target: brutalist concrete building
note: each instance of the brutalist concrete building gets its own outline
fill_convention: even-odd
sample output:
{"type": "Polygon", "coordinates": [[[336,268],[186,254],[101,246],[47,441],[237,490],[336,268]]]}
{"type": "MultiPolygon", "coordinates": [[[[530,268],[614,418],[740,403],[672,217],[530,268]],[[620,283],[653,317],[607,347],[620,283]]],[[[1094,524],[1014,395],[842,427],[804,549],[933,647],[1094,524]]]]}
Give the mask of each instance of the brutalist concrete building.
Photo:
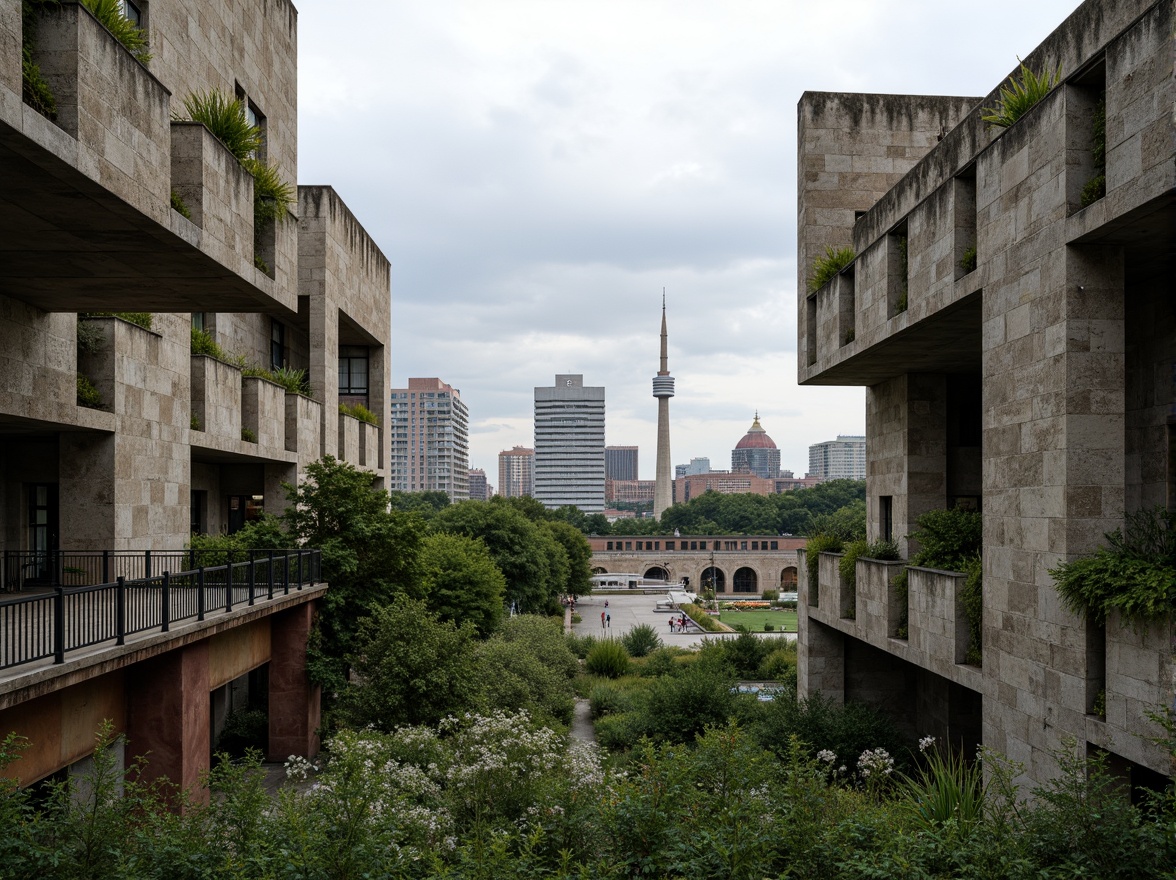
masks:
{"type": "Polygon", "coordinates": [[[799,102],[798,289],[803,292],[814,260],[828,248],[853,247],[855,260],[818,291],[799,294],[799,379],[804,384],[866,386],[868,537],[894,537],[905,551],[919,515],[960,504],[983,513],[983,607],[978,666],[969,664],[968,623],[960,598],[962,574],[910,568],[905,597],[890,586],[903,564],[858,560],[855,591],[839,579],[836,555],[822,554],[814,584],[802,570],[799,692],[882,704],[917,734],[935,734],[970,749],[980,742],[1024,763],[1029,779],[1047,779],[1056,770],[1050,752],[1071,737],[1089,753],[1101,751],[1136,784],[1154,784],[1172,771],[1165,751],[1148,740],[1161,733],[1146,711],[1174,704],[1173,626],[1169,623],[1133,628],[1112,615],[1104,628],[1063,609],[1048,569],[1094,550],[1129,511],[1176,502],[1176,304],[1173,251],[1176,240],[1176,166],[1174,162],[1173,3],[1087,0],[1024,61],[1029,70],[1061,73],[1061,83],[1012,125],[996,130],[980,119],[999,97],[941,97],[806,93],[799,102]],[[1098,108],[1105,102],[1105,159],[1098,153],[1098,108]],[[1105,172],[1105,195],[1089,182],[1105,172]]]}
{"type": "MultiPolygon", "coordinates": [[[[265,138],[254,154],[289,184],[297,182],[297,11],[288,0],[126,3],[122,9],[145,29],[152,58],[137,57],[77,2],[44,5],[23,17],[21,0],[0,0],[0,542],[5,590],[86,585],[113,579],[120,554],[137,553],[150,575],[185,561],[150,555],[183,550],[191,532],[234,530],[260,511],[281,512],[286,503],[282,483],[298,481],[307,465],[329,453],[368,471],[381,486],[387,477],[389,262],[336,192],[327,186],[299,186],[292,207],[272,222],[255,222],[254,177],[202,124],[175,121],[189,95],[212,90],[240,99],[265,138]],[[308,394],[288,390],[263,373],[285,367],[308,372],[308,394]],[[56,105],[51,113],[37,84],[22,74],[22,47],[29,53],[56,105]],[[211,335],[226,358],[193,353],[193,327],[211,335]],[[366,404],[378,425],[339,412],[339,402],[366,404]],[[69,554],[88,554],[102,570],[73,563],[69,554]]],[[[27,731],[39,749],[24,758],[26,781],[68,765],[93,748],[94,721],[110,717],[118,730],[157,731],[134,745],[153,748],[174,780],[193,783],[207,760],[210,696],[244,674],[271,662],[270,695],[284,706],[286,739],[270,737],[273,753],[313,752],[318,700],[301,667],[315,592],[285,595],[279,615],[271,588],[261,609],[251,580],[247,614],[228,595],[221,623],[197,626],[169,641],[166,603],[160,635],[139,653],[97,631],[83,638],[84,658],[33,624],[45,616],[6,617],[0,672],[0,729],[27,731]]]]}

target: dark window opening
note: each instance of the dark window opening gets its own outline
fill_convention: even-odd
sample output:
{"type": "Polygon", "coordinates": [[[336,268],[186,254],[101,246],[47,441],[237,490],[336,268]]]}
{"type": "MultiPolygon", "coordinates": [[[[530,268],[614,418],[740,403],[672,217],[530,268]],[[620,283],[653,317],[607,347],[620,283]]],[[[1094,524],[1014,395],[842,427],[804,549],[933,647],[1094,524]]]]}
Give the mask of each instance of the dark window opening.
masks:
{"type": "Polygon", "coordinates": [[[286,362],[286,343],[285,328],[283,324],[277,320],[273,320],[271,327],[271,369],[279,369],[285,366],[286,362]]]}

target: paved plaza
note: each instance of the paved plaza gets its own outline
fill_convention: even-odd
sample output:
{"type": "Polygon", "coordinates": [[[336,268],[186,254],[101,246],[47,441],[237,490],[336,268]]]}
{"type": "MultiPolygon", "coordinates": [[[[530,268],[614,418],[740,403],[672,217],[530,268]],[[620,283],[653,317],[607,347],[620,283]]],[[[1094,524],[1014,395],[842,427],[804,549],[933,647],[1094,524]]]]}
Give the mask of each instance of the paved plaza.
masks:
{"type": "MultiPolygon", "coordinates": [[[[582,597],[576,602],[576,612],[581,616],[581,622],[573,625],[573,631],[579,635],[606,635],[619,638],[637,625],[648,624],[654,627],[663,645],[690,648],[699,646],[704,638],[725,638],[732,634],[704,633],[691,621],[687,632],[670,632],[669,622],[671,617],[680,617],[682,613],[670,614],[655,611],[656,601],[665,598],[664,594],[634,594],[607,594],[582,597]],[[611,626],[604,630],[601,626],[601,612],[606,612],[611,618],[611,626]]],[[[764,636],[769,638],[782,636],[795,640],[795,633],[785,634],[774,633],[764,636]]]]}

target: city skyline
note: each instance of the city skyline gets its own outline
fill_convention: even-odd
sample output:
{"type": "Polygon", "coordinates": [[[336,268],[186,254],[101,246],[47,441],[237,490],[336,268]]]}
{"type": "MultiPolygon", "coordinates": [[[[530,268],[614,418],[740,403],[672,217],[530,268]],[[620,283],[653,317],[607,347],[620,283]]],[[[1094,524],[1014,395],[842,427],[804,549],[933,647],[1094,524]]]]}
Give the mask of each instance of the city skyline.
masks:
{"type": "Polygon", "coordinates": [[[493,472],[497,451],[531,442],[531,390],[558,372],[581,372],[609,390],[608,444],[644,446],[641,478],[653,478],[656,420],[647,385],[663,286],[673,311],[669,357],[681,390],[672,403],[675,462],[703,456],[722,466],[756,412],[781,449],[782,467],[802,473],[809,444],[865,430],[861,389],[796,385],[795,108],[803,89],[986,95],[1077,3],[1070,0],[1026,4],[994,0],[980,17],[952,4],[918,0],[898,6],[839,0],[817,7],[754,2],[732,9],[712,4],[459,2],[427,4],[353,4],[347,17],[323,0],[300,2],[299,181],[331,179],[392,261],[392,372],[395,377],[445,375],[472,404],[470,465],[493,472]]]}

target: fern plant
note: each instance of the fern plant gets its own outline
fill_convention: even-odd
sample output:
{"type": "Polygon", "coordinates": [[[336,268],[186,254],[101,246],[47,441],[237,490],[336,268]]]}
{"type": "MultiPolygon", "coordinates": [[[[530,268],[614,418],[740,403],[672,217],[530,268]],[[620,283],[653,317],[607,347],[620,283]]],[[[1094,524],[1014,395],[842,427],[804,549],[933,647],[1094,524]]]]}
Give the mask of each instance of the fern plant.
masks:
{"type": "Polygon", "coordinates": [[[813,270],[808,282],[808,288],[811,293],[817,291],[830,281],[843,269],[854,261],[856,255],[851,247],[836,249],[828,245],[824,255],[819,257],[814,261],[813,270]]]}
{"type": "Polygon", "coordinates": [[[243,102],[218,90],[209,90],[205,92],[193,92],[184,99],[185,116],[176,115],[177,121],[189,121],[203,123],[242,164],[262,147],[262,133],[258,127],[249,123],[243,102]]]}
{"type": "Polygon", "coordinates": [[[147,64],[152,58],[146,31],[124,16],[122,0],[82,0],[82,3],[105,28],[142,64],[147,64]]]}
{"type": "Polygon", "coordinates": [[[983,108],[981,119],[989,124],[990,128],[1006,128],[1014,123],[1031,108],[1048,94],[1061,80],[1061,66],[1053,73],[1045,69],[1039,74],[1034,72],[1021,61],[1019,75],[1015,74],[1009,78],[1008,84],[999,88],[996,106],[983,108]]]}

